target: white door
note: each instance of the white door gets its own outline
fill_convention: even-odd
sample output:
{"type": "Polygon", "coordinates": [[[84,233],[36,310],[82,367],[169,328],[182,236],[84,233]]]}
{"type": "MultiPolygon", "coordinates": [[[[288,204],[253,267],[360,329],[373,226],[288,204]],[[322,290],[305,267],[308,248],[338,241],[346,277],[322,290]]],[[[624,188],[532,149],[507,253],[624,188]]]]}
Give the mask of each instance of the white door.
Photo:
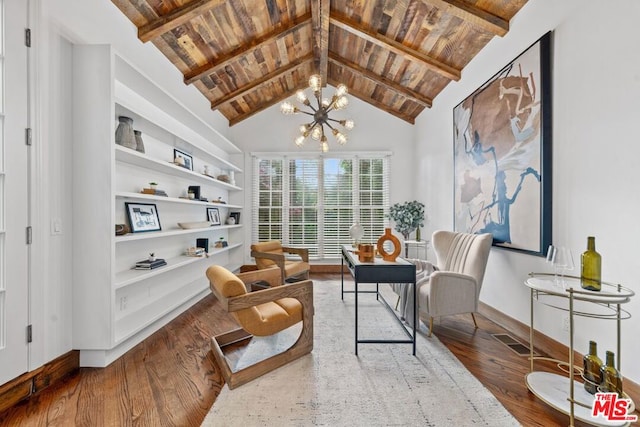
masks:
{"type": "Polygon", "coordinates": [[[29,247],[27,243],[27,228],[29,224],[28,190],[29,180],[28,148],[25,142],[25,131],[28,126],[28,85],[27,48],[25,42],[25,31],[27,27],[27,0],[0,0],[0,105],[0,385],[28,371],[28,349],[27,338],[29,285],[28,278],[29,247]]]}

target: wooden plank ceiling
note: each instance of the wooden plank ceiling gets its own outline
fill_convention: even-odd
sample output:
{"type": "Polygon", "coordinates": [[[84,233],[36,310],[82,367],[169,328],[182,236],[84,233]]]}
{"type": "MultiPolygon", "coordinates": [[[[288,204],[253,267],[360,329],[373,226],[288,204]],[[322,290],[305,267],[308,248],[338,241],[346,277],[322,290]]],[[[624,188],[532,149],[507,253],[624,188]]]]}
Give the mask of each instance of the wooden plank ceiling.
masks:
{"type": "Polygon", "coordinates": [[[293,95],[297,89],[308,87],[308,77],[318,72],[328,84],[345,83],[352,95],[410,123],[427,107],[449,82],[459,80],[462,70],[494,36],[504,36],[509,29],[509,22],[528,0],[111,0],[137,26],[139,40],[153,43],[183,74],[185,83],[194,85],[211,103],[211,108],[220,111],[233,125],[293,95]]]}

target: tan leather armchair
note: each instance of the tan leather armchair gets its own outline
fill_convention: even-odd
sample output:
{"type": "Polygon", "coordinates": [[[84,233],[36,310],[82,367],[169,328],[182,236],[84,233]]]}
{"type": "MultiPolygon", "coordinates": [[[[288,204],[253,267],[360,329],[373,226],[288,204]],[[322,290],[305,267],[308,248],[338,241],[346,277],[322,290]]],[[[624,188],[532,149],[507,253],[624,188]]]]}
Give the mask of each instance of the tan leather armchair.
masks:
{"type": "Polygon", "coordinates": [[[492,242],[492,235],[488,233],[480,235],[445,231],[435,231],[431,240],[437,260],[437,271],[432,272],[427,283],[419,287],[418,296],[419,315],[421,320],[429,325],[429,336],[431,336],[433,325],[433,319],[437,317],[456,314],[471,313],[476,329],[477,324],[474,314],[477,310],[480,292],[492,242]]]}
{"type": "Polygon", "coordinates": [[[212,349],[214,357],[221,369],[227,385],[232,389],[256,378],[312,351],[313,347],[313,295],[312,282],[308,280],[290,284],[281,285],[281,275],[278,267],[244,273],[236,275],[221,266],[213,265],[207,269],[206,273],[212,291],[226,311],[230,312],[241,327],[212,338],[212,349]],[[234,372],[229,365],[223,351],[225,346],[247,340],[254,336],[267,336],[275,334],[299,322],[302,322],[302,330],[296,342],[285,351],[234,372]],[[264,280],[272,284],[270,288],[249,293],[246,285],[257,280],[264,280]]]}
{"type": "Polygon", "coordinates": [[[295,277],[304,280],[309,278],[309,272],[310,268],[309,261],[308,249],[304,248],[295,248],[282,246],[281,242],[276,240],[260,242],[251,245],[251,256],[255,258],[257,269],[264,269],[276,266],[282,271],[282,284],[288,279],[295,277]],[[288,260],[285,254],[294,254],[299,256],[301,260],[288,260]]]}

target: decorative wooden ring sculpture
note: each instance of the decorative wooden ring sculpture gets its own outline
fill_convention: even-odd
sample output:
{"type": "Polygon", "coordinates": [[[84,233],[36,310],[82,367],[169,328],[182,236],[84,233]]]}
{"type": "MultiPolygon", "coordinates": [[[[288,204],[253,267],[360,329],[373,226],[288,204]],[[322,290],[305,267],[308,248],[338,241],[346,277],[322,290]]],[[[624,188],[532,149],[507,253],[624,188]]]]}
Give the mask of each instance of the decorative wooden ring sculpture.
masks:
{"type": "Polygon", "coordinates": [[[391,232],[391,228],[385,228],[385,233],[378,239],[377,244],[377,248],[378,252],[382,257],[384,261],[394,262],[400,253],[401,251],[401,245],[399,239],[394,236],[391,232]],[[392,253],[387,253],[384,248],[384,243],[388,241],[393,242],[394,249],[392,253]]]}

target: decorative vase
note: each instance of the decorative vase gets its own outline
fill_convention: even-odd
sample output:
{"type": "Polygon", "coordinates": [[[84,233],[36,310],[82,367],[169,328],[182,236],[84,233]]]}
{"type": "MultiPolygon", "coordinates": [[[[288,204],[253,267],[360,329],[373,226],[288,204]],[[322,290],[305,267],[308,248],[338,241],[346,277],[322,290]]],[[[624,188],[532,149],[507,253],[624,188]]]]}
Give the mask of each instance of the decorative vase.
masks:
{"type": "Polygon", "coordinates": [[[349,234],[353,241],[353,247],[357,247],[359,242],[362,238],[364,234],[364,230],[363,226],[358,222],[360,221],[356,221],[349,229],[349,234]]]}
{"type": "Polygon", "coordinates": [[[589,235],[587,245],[587,250],[581,255],[581,287],[588,290],[597,291],[601,291],[601,256],[595,249],[595,237],[589,235]]]}
{"type": "Polygon", "coordinates": [[[142,135],[141,131],[137,130],[134,130],[134,135],[136,143],[136,151],[140,152],[141,153],[145,153],[144,143],[142,139],[142,135]]]}
{"type": "Polygon", "coordinates": [[[584,355],[583,360],[583,366],[584,386],[585,390],[592,394],[596,393],[598,387],[601,382],[601,369],[603,364],[601,359],[597,355],[597,345],[595,341],[589,341],[589,353],[584,355]]]}
{"type": "Polygon", "coordinates": [[[135,150],[137,148],[137,144],[133,128],[133,119],[125,116],[118,116],[119,123],[115,135],[115,140],[116,144],[135,150]]]}
{"type": "Polygon", "coordinates": [[[235,178],[235,172],[232,170],[231,169],[228,173],[229,178],[229,182],[230,184],[235,186],[236,185],[235,178]]]}
{"type": "Polygon", "coordinates": [[[397,258],[401,251],[401,247],[399,239],[391,233],[391,228],[385,228],[385,233],[378,239],[377,244],[377,248],[378,252],[382,257],[384,261],[395,262],[396,258],[397,258]],[[394,246],[394,250],[390,253],[385,251],[384,245],[387,241],[391,242],[394,246]]]}
{"type": "Polygon", "coordinates": [[[421,230],[419,226],[416,230],[416,241],[421,241],[421,230]]]}
{"type": "Polygon", "coordinates": [[[375,254],[373,245],[369,244],[358,244],[358,250],[357,252],[359,261],[362,262],[374,262],[375,254]]]}

